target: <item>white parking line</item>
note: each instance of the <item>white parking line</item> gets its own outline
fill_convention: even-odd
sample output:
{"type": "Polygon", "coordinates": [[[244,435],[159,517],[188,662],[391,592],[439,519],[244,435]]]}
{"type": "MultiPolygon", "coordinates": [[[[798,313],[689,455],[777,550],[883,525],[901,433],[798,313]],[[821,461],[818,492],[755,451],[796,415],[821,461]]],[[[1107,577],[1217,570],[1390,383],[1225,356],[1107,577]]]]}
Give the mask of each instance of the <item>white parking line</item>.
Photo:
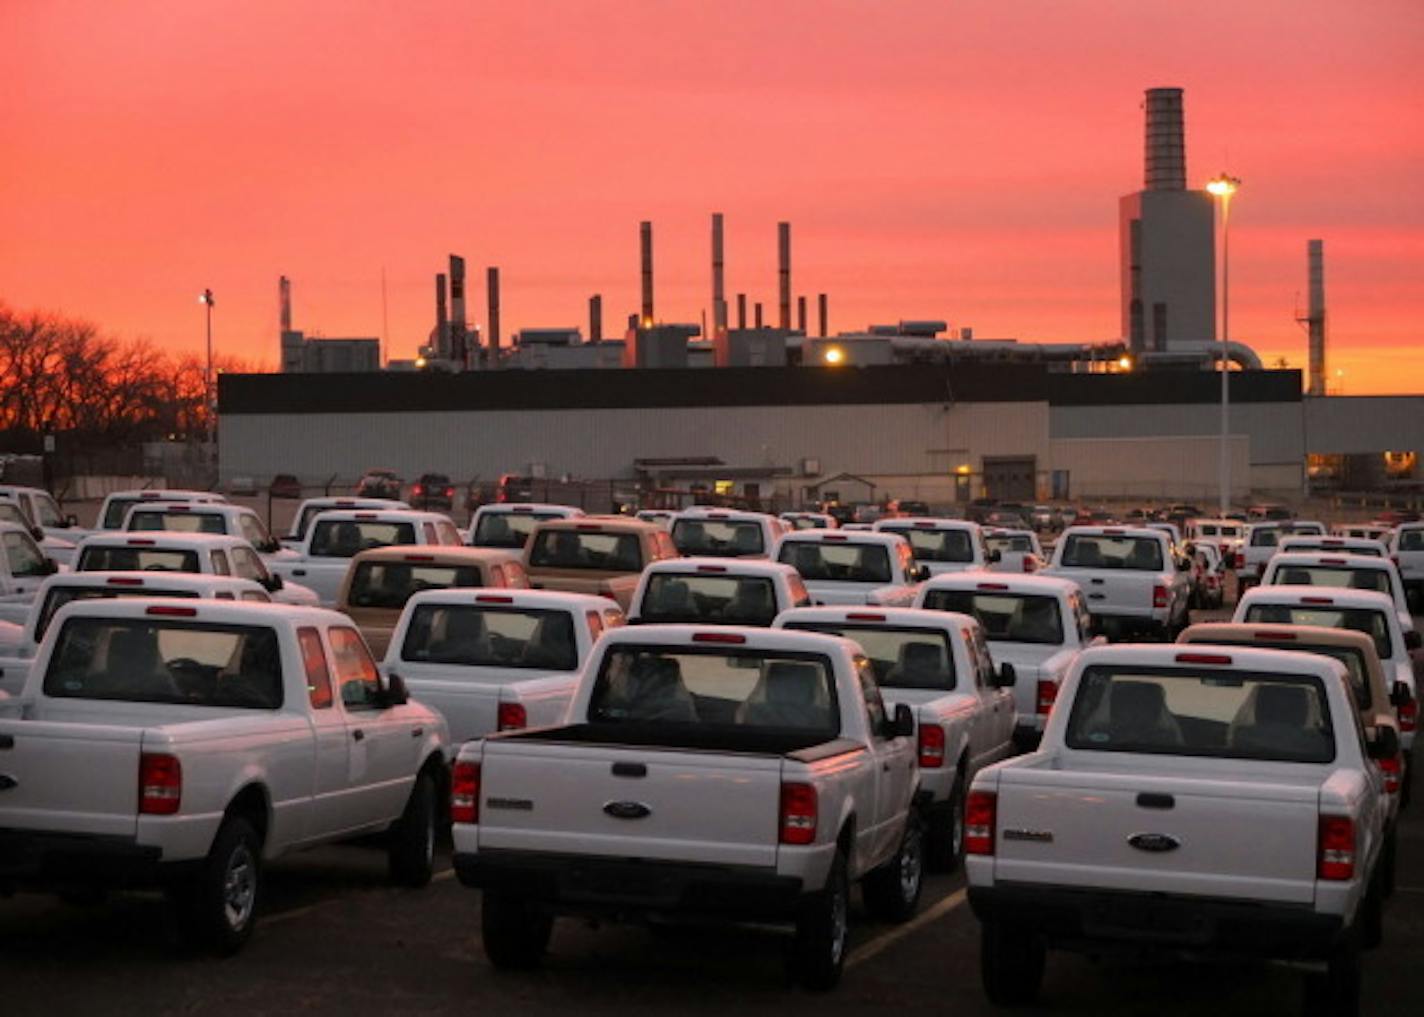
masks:
{"type": "Polygon", "coordinates": [[[894,928],[858,947],[849,954],[844,965],[847,969],[855,967],[871,959],[923,926],[935,921],[964,904],[967,897],[966,889],[961,888],[909,922],[894,928]]]}

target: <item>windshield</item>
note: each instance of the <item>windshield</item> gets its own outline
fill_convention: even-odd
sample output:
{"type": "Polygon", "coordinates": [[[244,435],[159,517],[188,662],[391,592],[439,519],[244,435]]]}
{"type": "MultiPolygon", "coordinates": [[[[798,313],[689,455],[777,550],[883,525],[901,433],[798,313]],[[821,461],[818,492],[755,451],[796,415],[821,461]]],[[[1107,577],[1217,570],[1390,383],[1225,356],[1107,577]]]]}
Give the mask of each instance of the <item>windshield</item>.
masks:
{"type": "Polygon", "coordinates": [[[414,524],[409,522],[388,522],[364,520],[334,520],[318,519],[314,525],[310,542],[310,555],[316,557],[350,558],[363,550],[375,547],[416,544],[414,524]]]}
{"type": "Polygon", "coordinates": [[[966,530],[918,528],[911,526],[888,526],[882,526],[882,532],[893,532],[907,539],[911,546],[914,558],[921,562],[969,563],[973,561],[973,546],[970,532],[966,530]]]}
{"type": "Polygon", "coordinates": [[[766,550],[760,523],[753,521],[723,521],[705,519],[678,519],[672,524],[671,535],[677,550],[684,555],[733,557],[764,554],[766,550]]]}
{"type": "Polygon", "coordinates": [[[31,499],[32,506],[34,506],[37,524],[44,527],[61,528],[65,526],[65,520],[54,500],[48,494],[34,494],[31,499]]]}
{"type": "Polygon", "coordinates": [[[884,687],[946,691],[955,689],[956,678],[952,651],[947,634],[938,630],[919,628],[897,628],[826,622],[798,622],[785,625],[789,629],[820,632],[845,637],[858,643],[869,659],[878,684],[884,687]]]}
{"type": "Polygon", "coordinates": [[[538,522],[561,518],[558,514],[526,512],[500,512],[481,513],[471,540],[472,546],[522,549],[538,522]]]}
{"type": "Polygon", "coordinates": [[[473,565],[459,566],[386,561],[364,561],[357,564],[349,586],[348,601],[349,606],[401,609],[412,594],[425,590],[458,587],[473,588],[483,586],[480,568],[473,565]]]}
{"type": "Polygon", "coordinates": [[[1053,645],[1063,644],[1064,636],[1060,607],[1056,597],[999,592],[981,592],[970,590],[948,590],[932,589],[926,593],[924,604],[926,609],[964,613],[976,618],[990,641],[998,641],[1053,645]]]}
{"type": "Polygon", "coordinates": [[[1095,666],[1084,671],[1073,704],[1065,740],[1070,748],[1083,750],[1322,763],[1335,759],[1335,745],[1328,704],[1320,680],[1307,676],[1246,673],[1208,666],[1199,671],[1184,667],[1166,668],[1095,666]]]}
{"type": "Polygon", "coordinates": [[[1391,659],[1391,635],[1388,621],[1382,612],[1370,609],[1334,608],[1327,606],[1254,603],[1247,610],[1244,620],[1251,623],[1260,622],[1297,625],[1313,625],[1318,627],[1344,629],[1365,633],[1373,640],[1377,654],[1382,661],[1391,659]]]}
{"type": "Polygon", "coordinates": [[[820,655],[733,648],[704,649],[619,645],[609,648],[592,691],[588,714],[590,721],[619,724],[648,723],[743,729],[785,729],[816,733],[828,740],[839,733],[839,712],[828,659],[820,655]]]}
{"type": "Polygon", "coordinates": [[[401,659],[410,662],[478,667],[523,668],[571,672],[579,666],[572,618],[567,611],[474,605],[422,604],[412,614],[401,649],[401,659]]]}
{"type": "Polygon", "coordinates": [[[1382,557],[1382,552],[1380,548],[1366,544],[1362,545],[1355,545],[1345,548],[1320,541],[1296,538],[1288,538],[1280,543],[1280,548],[1283,553],[1290,552],[1331,552],[1372,557],[1382,557]]]}
{"type": "Polygon", "coordinates": [[[697,573],[658,573],[650,574],[639,612],[641,622],[703,622],[769,627],[778,612],[775,594],[771,578],[697,573]]]}
{"type": "Polygon", "coordinates": [[[1276,547],[1281,536],[1279,528],[1272,527],[1270,528],[1252,530],[1250,545],[1255,546],[1276,547]]]}
{"type": "Polygon", "coordinates": [[[607,533],[564,529],[542,531],[532,541],[529,562],[532,567],[549,567],[565,569],[580,569],[635,573],[641,571],[643,565],[639,537],[634,534],[607,533]]]}
{"type": "Polygon", "coordinates": [[[220,534],[227,534],[226,520],[222,515],[213,513],[175,512],[167,512],[160,510],[135,510],[129,518],[128,531],[160,531],[220,534]]]}
{"type": "Polygon", "coordinates": [[[36,645],[40,642],[54,615],[63,607],[72,602],[99,599],[114,599],[140,597],[164,597],[196,599],[200,596],[196,591],[163,589],[146,586],[139,587],[120,587],[116,586],[96,587],[83,586],[79,587],[54,586],[50,588],[41,606],[35,625],[33,638],[36,645]]]}
{"type": "Polygon", "coordinates": [[[1276,567],[1270,583],[1278,585],[1303,585],[1366,590],[1392,595],[1389,573],[1382,569],[1358,568],[1343,566],[1289,564],[1276,567]]]}
{"type": "Polygon", "coordinates": [[[827,543],[805,541],[783,543],[778,560],[792,565],[805,581],[869,582],[891,583],[891,564],[886,548],[879,544],[827,543]]]}
{"type": "Polygon", "coordinates": [[[1156,538],[1110,535],[1096,535],[1076,534],[1067,537],[1061,563],[1068,567],[1157,571],[1163,568],[1162,542],[1156,538]]]}
{"type": "Polygon", "coordinates": [[[271,628],[140,618],[117,619],[85,617],[66,620],[57,638],[43,685],[47,697],[74,698],[274,710],[282,706],[282,674],[277,636],[271,628]]]}
{"type": "Polygon", "coordinates": [[[194,550],[123,546],[83,548],[76,567],[76,571],[167,571],[187,573],[200,573],[198,552],[194,550]]]}

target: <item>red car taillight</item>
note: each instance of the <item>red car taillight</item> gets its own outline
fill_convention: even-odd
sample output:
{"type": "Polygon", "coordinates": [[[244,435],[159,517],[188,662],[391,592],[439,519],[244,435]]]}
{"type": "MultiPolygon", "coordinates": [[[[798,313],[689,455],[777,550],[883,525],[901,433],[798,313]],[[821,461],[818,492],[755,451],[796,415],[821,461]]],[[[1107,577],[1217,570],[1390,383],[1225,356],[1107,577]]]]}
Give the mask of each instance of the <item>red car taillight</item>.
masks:
{"type": "Polygon", "coordinates": [[[1376,761],[1384,779],[1384,791],[1389,794],[1397,794],[1400,790],[1402,774],[1402,758],[1398,755],[1376,761]]]}
{"type": "Polygon", "coordinates": [[[451,773],[451,786],[450,815],[452,823],[474,824],[478,822],[479,814],[478,802],[480,791],[480,764],[466,761],[457,761],[451,773]]]}
{"type": "Polygon", "coordinates": [[[1353,878],[1355,871],[1355,827],[1352,818],[1341,816],[1321,816],[1319,821],[1318,850],[1318,879],[1333,881],[1347,881],[1353,878]]]}
{"type": "Polygon", "coordinates": [[[1161,585],[1155,585],[1153,588],[1153,608],[1164,608],[1168,606],[1168,587],[1161,585]]]}
{"type": "Polygon", "coordinates": [[[943,766],[945,758],[945,731],[939,724],[924,724],[919,727],[918,744],[918,758],[920,768],[938,768],[943,766]]]}
{"type": "Polygon", "coordinates": [[[525,706],[519,703],[500,703],[497,712],[497,730],[502,731],[524,729],[527,725],[527,714],[525,706]]]}
{"type": "Polygon", "coordinates": [[[1245,556],[1243,552],[1237,552],[1234,557],[1234,561],[1233,565],[1234,569],[1239,570],[1244,569],[1245,565],[1245,556]]]}
{"type": "Polygon", "coordinates": [[[1058,690],[1058,686],[1055,682],[1047,680],[1039,680],[1036,686],[1036,714],[1047,716],[1051,711],[1055,703],[1058,690]]]}
{"type": "Polygon", "coordinates": [[[980,855],[994,855],[997,796],[994,792],[971,791],[966,802],[964,842],[964,849],[967,854],[980,855]]]}
{"type": "Polygon", "coordinates": [[[1417,699],[1412,698],[1407,702],[1397,706],[1397,716],[1400,732],[1415,732],[1417,725],[1419,708],[1417,699]]]}
{"type": "Polygon", "coordinates": [[[171,815],[177,813],[181,807],[182,777],[181,764],[177,757],[168,754],[144,753],[140,755],[139,778],[139,813],[149,815],[171,815]]]}
{"type": "Polygon", "coordinates": [[[818,796],[813,784],[786,782],[781,785],[780,806],[779,837],[780,843],[792,845],[806,845],[815,842],[818,817],[818,796]]]}
{"type": "Polygon", "coordinates": [[[1032,573],[1036,571],[1037,567],[1037,560],[1030,554],[1025,554],[1022,560],[1022,564],[1023,572],[1028,573],[1032,573]]]}

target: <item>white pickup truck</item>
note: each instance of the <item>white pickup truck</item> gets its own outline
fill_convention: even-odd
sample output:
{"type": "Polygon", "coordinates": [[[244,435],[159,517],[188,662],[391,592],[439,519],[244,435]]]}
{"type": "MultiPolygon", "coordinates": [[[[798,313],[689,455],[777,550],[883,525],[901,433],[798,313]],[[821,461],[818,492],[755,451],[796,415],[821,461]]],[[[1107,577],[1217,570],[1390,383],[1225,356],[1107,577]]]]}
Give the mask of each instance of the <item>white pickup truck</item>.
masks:
{"type": "Polygon", "coordinates": [[[480,506],[476,511],[469,530],[469,541],[470,546],[522,550],[536,526],[542,522],[558,519],[582,518],[585,514],[582,509],[570,506],[540,503],[497,503],[480,506]]]}
{"type": "Polygon", "coordinates": [[[1334,535],[1324,537],[1309,535],[1291,535],[1280,538],[1277,545],[1276,553],[1301,552],[1310,552],[1314,551],[1341,554],[1363,555],[1371,557],[1389,557],[1389,552],[1385,543],[1377,539],[1334,535]]]}
{"type": "Polygon", "coordinates": [[[845,960],[850,882],[861,880],[869,909],[891,920],[907,920],[917,908],[922,874],[921,832],[914,804],[918,783],[911,711],[906,705],[889,714],[869,663],[853,642],[819,634],[732,627],[638,626],[605,632],[581,678],[564,727],[498,734],[462,747],[452,773],[451,811],[457,875],[466,886],[483,888],[482,924],[485,953],[500,968],[536,965],[546,948],[554,917],[711,919],[793,925],[796,937],[788,958],[803,985],[823,990],[836,984],[845,960]]]}
{"type": "Polygon", "coordinates": [[[980,769],[1013,754],[1015,673],[1011,663],[997,669],[979,623],[968,615],[937,611],[843,607],[811,607],[790,610],[776,617],[776,628],[826,633],[850,639],[860,646],[869,660],[888,705],[907,704],[915,713],[921,794],[919,802],[926,827],[928,860],[942,869],[956,870],[963,858],[964,804],[968,786],[980,769]]]}
{"type": "Polygon", "coordinates": [[[1040,570],[1047,560],[1037,533],[1030,529],[985,528],[984,539],[991,560],[987,567],[987,571],[1023,574],[1031,574],[1040,570]]]}
{"type": "Polygon", "coordinates": [[[762,560],[717,558],[674,558],[651,563],[644,569],[632,599],[628,619],[630,624],[659,623],[770,626],[780,612],[810,604],[810,595],[798,572],[790,565],[762,560]]]}
{"type": "Polygon", "coordinates": [[[1046,948],[1105,953],[1115,949],[1278,959],[1312,964],[1306,994],[1308,1013],[1357,1014],[1361,948],[1380,937],[1383,891],[1379,870],[1385,811],[1383,779],[1371,759],[1398,749],[1391,730],[1382,729],[1367,743],[1348,692],[1344,665],[1323,656],[1230,646],[1134,646],[1097,647],[1083,652],[1066,682],[1038,752],[988,768],[973,783],[967,808],[969,900],[982,925],[982,978],[990,1000],[1002,1004],[1030,1003],[1040,992],[1046,948]]]}
{"type": "Polygon", "coordinates": [[[63,514],[53,496],[44,489],[19,485],[0,485],[0,499],[10,500],[18,504],[33,523],[42,529],[46,537],[56,538],[72,543],[83,535],[77,532],[78,522],[76,516],[63,514]]]}
{"type": "Polygon", "coordinates": [[[1407,632],[1414,628],[1403,585],[1395,565],[1386,558],[1330,552],[1291,552],[1277,552],[1268,562],[1262,574],[1262,585],[1297,585],[1370,590],[1383,593],[1392,599],[1402,628],[1407,632]]]}
{"type": "Polygon", "coordinates": [[[1092,632],[1092,620],[1078,586],[1068,580],[1041,576],[960,574],[937,577],[924,585],[914,605],[919,608],[963,613],[975,618],[982,627],[995,662],[1012,664],[1016,672],[1014,742],[1021,752],[1036,747],[1063,680],[1083,649],[1106,641],[1092,632]]]}
{"type": "Polygon", "coordinates": [[[1098,629],[1112,636],[1147,634],[1170,640],[1189,623],[1189,604],[1191,597],[1190,560],[1178,558],[1167,534],[1147,527],[1073,526],[1065,530],[1057,543],[1050,565],[1040,573],[1073,581],[1080,587],[1098,629]]]}
{"type": "Polygon", "coordinates": [[[793,531],[782,536],[773,549],[772,560],[792,565],[801,576],[815,605],[860,604],[909,607],[918,591],[918,584],[929,576],[928,568],[915,562],[910,545],[898,534],[851,530],[844,527],[834,531],[811,530],[793,531]]]}
{"type": "Polygon", "coordinates": [[[1328,535],[1322,523],[1284,520],[1271,521],[1251,523],[1246,526],[1233,565],[1237,575],[1238,589],[1243,592],[1261,581],[1261,576],[1267,562],[1277,551],[1280,541],[1290,536],[1305,536],[1322,538],[1328,535]]]}
{"type": "Polygon", "coordinates": [[[389,645],[383,666],[387,674],[399,674],[411,696],[443,715],[449,728],[452,753],[464,742],[496,731],[549,726],[562,721],[581,671],[602,631],[624,624],[622,610],[609,599],[589,595],[535,590],[495,589],[455,589],[421,592],[408,600],[389,645]]]}
{"type": "Polygon", "coordinates": [[[835,517],[827,513],[806,511],[790,511],[780,513],[778,517],[791,530],[814,529],[833,529],[838,528],[839,524],[835,517]]]}
{"type": "Polygon", "coordinates": [[[383,681],[356,629],[336,612],[270,605],[145,599],[69,604],[55,616],[31,670],[19,717],[0,719],[0,886],[90,891],[133,886],[162,886],[173,896],[190,934],[224,953],[239,949],[252,932],[262,896],[263,864],[290,851],[362,835],[388,833],[390,872],[399,883],[421,886],[430,879],[440,796],[446,783],[446,728],[438,715],[407,698],[398,680],[383,681]]]}
{"type": "Polygon", "coordinates": [[[160,531],[186,533],[210,533],[242,537],[270,562],[297,559],[297,552],[282,547],[253,509],[243,506],[221,503],[175,503],[137,504],[127,512],[122,529],[129,531],[160,531]]]}
{"type": "Polygon", "coordinates": [[[366,549],[395,545],[433,545],[460,546],[461,542],[453,523],[443,514],[410,510],[342,510],[319,513],[314,519],[304,542],[293,549],[296,553],[270,563],[272,572],[286,580],[294,580],[314,590],[321,605],[331,607],[335,605],[352,558],[366,549]]]}
{"type": "Polygon", "coordinates": [[[38,544],[44,554],[60,564],[71,565],[77,545],[70,539],[54,535],[54,531],[48,529],[36,523],[26,506],[27,502],[14,495],[8,495],[0,487],[0,522],[24,526],[38,544]]]}
{"type": "Polygon", "coordinates": [[[892,517],[875,520],[873,531],[900,535],[909,543],[916,564],[925,568],[930,576],[951,572],[984,569],[997,560],[997,555],[986,546],[983,529],[978,523],[966,520],[935,517],[892,517]]]}
{"type": "Polygon", "coordinates": [[[776,540],[788,527],[780,518],[763,513],[706,507],[694,507],[678,513],[673,518],[669,532],[677,551],[684,556],[731,558],[767,558],[776,540]]]}
{"type": "Polygon", "coordinates": [[[75,572],[116,571],[176,572],[238,577],[256,582],[269,592],[274,602],[298,606],[316,606],[318,602],[314,591],[300,583],[289,581],[270,571],[264,560],[246,540],[240,537],[212,534],[167,532],[141,533],[116,531],[89,536],[82,541],[76,557],[75,572]]]}
{"type": "Polygon", "coordinates": [[[0,584],[0,620],[12,624],[22,624],[40,586],[45,579],[66,569],[44,554],[26,525],[0,522],[0,584]]]}
{"type": "Polygon", "coordinates": [[[1408,596],[1412,599],[1415,606],[1424,612],[1424,522],[1401,524],[1390,536],[1388,546],[1390,556],[1398,568],[1408,596]]]}
{"type": "Polygon", "coordinates": [[[361,509],[379,510],[410,509],[409,503],[373,498],[323,496],[302,501],[293,517],[291,532],[278,538],[284,545],[291,546],[299,545],[304,541],[312,521],[322,512],[361,509]]]}
{"type": "Polygon", "coordinates": [[[85,536],[98,532],[122,530],[128,512],[134,505],[142,503],[226,503],[225,496],[216,492],[176,489],[133,489],[113,492],[106,496],[99,510],[94,529],[90,531],[81,531],[80,535],[85,536]]]}

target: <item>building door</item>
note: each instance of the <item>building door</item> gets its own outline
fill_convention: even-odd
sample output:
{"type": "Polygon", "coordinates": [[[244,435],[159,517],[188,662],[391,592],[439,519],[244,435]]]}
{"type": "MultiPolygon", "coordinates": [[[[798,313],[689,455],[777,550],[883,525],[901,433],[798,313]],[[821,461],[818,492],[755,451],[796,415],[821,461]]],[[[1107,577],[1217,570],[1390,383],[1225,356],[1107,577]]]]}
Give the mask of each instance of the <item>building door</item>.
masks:
{"type": "Polygon", "coordinates": [[[983,461],[983,482],[986,496],[1001,501],[1032,501],[1036,496],[1036,456],[1020,457],[985,457],[983,461]]]}

